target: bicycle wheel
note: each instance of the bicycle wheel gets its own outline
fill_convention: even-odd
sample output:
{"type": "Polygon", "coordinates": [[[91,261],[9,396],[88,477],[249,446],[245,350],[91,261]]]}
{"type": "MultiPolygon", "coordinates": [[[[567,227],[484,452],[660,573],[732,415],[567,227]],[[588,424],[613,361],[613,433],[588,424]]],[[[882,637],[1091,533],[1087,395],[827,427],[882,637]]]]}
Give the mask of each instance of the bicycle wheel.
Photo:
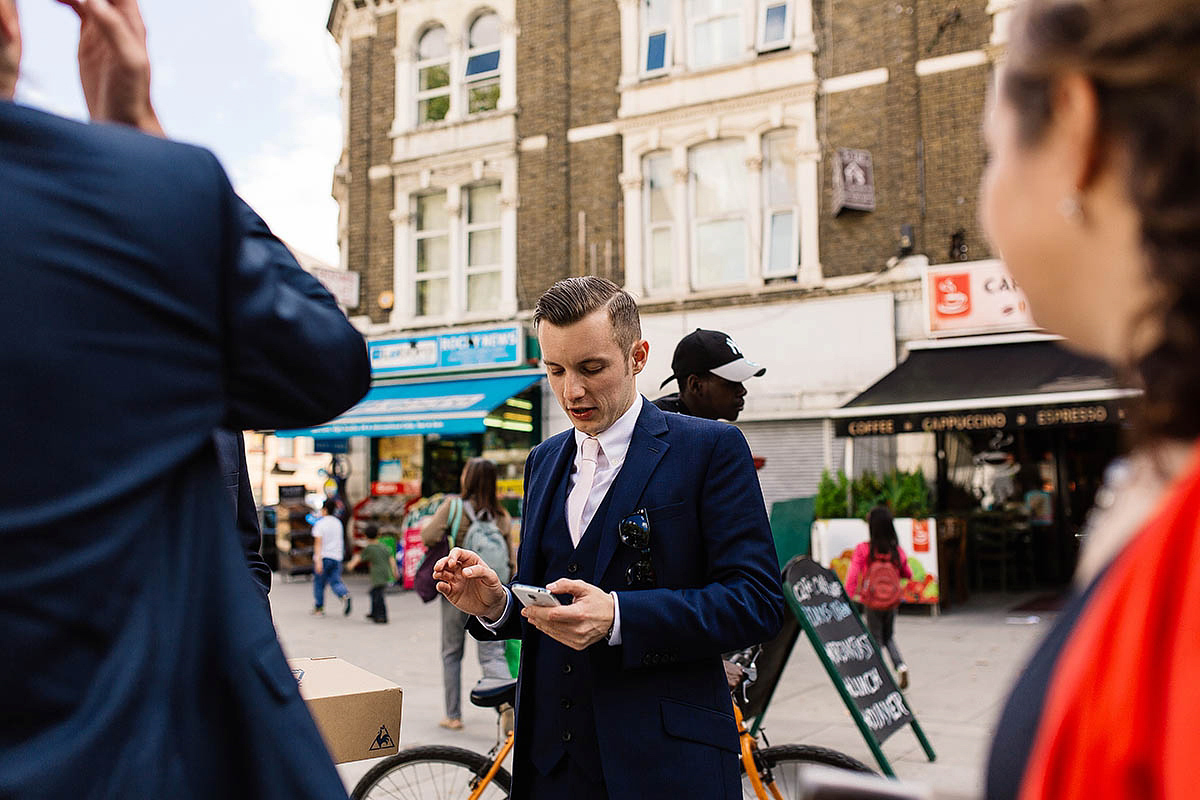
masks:
{"type": "MultiPolygon", "coordinates": [[[[799,767],[805,764],[819,764],[857,772],[874,773],[870,768],[852,757],[831,749],[816,746],[790,744],[763,748],[756,753],[763,769],[769,769],[777,788],[785,800],[792,800],[798,796],[798,777],[799,767]]],[[[742,795],[745,800],[756,800],[757,796],[742,766],[742,795]]]]}
{"type": "MultiPolygon", "coordinates": [[[[447,746],[420,746],[406,749],[381,761],[370,769],[356,785],[351,796],[355,800],[465,800],[471,792],[471,785],[476,776],[485,775],[491,763],[487,756],[465,749],[447,746]]],[[[508,796],[511,785],[511,775],[501,767],[480,797],[489,800],[499,800],[508,796]]]]}

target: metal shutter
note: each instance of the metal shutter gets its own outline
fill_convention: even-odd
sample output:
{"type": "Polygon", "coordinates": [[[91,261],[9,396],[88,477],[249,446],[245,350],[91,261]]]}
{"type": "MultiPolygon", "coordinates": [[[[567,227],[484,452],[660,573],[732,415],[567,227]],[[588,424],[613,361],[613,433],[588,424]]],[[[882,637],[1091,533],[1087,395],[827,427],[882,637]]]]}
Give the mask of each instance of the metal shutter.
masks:
{"type": "MultiPolygon", "coordinates": [[[[767,509],[776,501],[815,495],[822,472],[826,467],[826,431],[825,420],[791,420],[737,423],[738,427],[746,437],[753,455],[766,458],[766,463],[758,473],[767,509]]],[[[831,429],[828,450],[833,472],[842,467],[844,454],[841,441],[833,439],[831,429]]]]}

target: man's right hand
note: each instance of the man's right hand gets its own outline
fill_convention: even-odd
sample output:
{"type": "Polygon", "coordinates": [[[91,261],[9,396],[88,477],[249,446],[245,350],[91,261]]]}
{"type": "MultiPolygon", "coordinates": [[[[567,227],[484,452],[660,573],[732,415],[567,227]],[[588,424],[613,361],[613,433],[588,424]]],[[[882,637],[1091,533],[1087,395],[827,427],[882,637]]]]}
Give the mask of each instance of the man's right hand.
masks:
{"type": "Polygon", "coordinates": [[[503,614],[507,601],[507,592],[495,572],[473,551],[455,547],[434,565],[433,574],[437,590],[461,611],[494,622],[503,614]]]}

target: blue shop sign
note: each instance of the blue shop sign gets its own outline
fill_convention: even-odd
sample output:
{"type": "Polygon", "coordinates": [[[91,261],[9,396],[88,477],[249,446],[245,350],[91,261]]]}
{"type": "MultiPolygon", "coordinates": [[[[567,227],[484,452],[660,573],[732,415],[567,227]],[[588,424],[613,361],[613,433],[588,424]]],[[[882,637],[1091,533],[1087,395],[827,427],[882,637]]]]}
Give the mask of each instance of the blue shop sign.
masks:
{"type": "Polygon", "coordinates": [[[523,329],[520,325],[464,331],[428,336],[392,338],[368,342],[372,373],[376,376],[487,369],[523,366],[525,356],[525,338],[523,329]]]}

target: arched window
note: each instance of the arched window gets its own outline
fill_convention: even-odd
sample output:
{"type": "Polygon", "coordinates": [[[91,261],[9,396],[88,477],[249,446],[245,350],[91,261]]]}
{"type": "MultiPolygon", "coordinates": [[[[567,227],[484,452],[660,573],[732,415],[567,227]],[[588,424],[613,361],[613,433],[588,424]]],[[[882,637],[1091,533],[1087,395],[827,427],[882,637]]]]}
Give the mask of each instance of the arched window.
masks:
{"type": "Polygon", "coordinates": [[[674,228],[677,216],[671,154],[667,151],[644,156],[642,168],[643,209],[645,237],[644,247],[645,283],[651,293],[671,290],[675,284],[674,251],[674,228]]]}
{"type": "Polygon", "coordinates": [[[467,61],[465,73],[465,79],[467,114],[473,114],[497,109],[500,92],[500,63],[501,23],[498,14],[489,12],[481,15],[474,20],[469,29],[467,61]]]}
{"type": "Polygon", "coordinates": [[[692,219],[693,285],[698,289],[734,285],[744,282],[747,277],[747,173],[744,141],[727,139],[696,146],[689,153],[690,186],[692,219]]]}
{"type": "Polygon", "coordinates": [[[797,161],[796,129],[782,129],[765,134],[762,141],[763,163],[763,275],[766,278],[796,275],[799,261],[797,161]]]}
{"type": "Polygon", "coordinates": [[[417,51],[417,123],[422,124],[444,120],[448,113],[450,102],[450,90],[449,49],[445,27],[435,26],[424,32],[419,41],[417,51]]]}

